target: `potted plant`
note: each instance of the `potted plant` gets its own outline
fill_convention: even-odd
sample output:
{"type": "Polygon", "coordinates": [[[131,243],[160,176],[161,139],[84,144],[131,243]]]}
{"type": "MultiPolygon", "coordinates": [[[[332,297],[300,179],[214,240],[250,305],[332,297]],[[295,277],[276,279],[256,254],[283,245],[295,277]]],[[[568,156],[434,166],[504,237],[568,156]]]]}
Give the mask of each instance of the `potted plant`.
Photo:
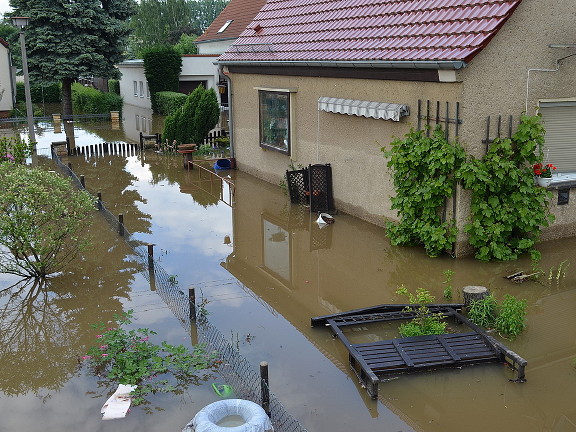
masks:
{"type": "Polygon", "coordinates": [[[533,171],[537,182],[539,186],[545,187],[549,186],[552,180],[552,171],[558,169],[551,163],[546,164],[538,163],[533,165],[533,171]]]}

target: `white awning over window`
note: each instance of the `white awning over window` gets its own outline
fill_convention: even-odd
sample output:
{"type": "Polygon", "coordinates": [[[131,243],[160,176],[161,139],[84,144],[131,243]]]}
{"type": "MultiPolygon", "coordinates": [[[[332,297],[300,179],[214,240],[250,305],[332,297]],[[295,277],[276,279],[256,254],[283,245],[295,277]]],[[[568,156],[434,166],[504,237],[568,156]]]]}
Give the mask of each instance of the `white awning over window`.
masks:
{"type": "Polygon", "coordinates": [[[391,103],[355,100],[327,97],[320,97],[318,101],[318,109],[322,111],[342,114],[353,115],[370,118],[399,121],[401,116],[409,116],[409,107],[406,105],[391,103]]]}

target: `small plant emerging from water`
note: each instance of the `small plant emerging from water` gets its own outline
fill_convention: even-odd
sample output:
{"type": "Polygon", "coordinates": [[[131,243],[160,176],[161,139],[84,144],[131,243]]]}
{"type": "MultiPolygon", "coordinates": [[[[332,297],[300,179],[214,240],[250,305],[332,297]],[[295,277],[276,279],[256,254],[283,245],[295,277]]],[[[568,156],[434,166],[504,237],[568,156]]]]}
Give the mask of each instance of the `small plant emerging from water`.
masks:
{"type": "Polygon", "coordinates": [[[489,327],[493,326],[495,321],[498,305],[497,301],[493,295],[489,295],[483,299],[471,301],[468,311],[468,318],[477,325],[484,327],[489,327]]]}
{"type": "Polygon", "coordinates": [[[554,266],[551,267],[548,273],[548,279],[549,283],[556,282],[557,284],[561,281],[560,280],[566,277],[566,272],[570,264],[567,260],[563,260],[565,261],[560,262],[557,268],[554,266]]]}
{"type": "Polygon", "coordinates": [[[402,337],[407,337],[428,335],[441,334],[445,333],[447,324],[443,320],[444,316],[440,313],[432,313],[428,306],[435,301],[435,298],[428,290],[418,287],[415,294],[409,292],[405,286],[400,286],[395,293],[407,297],[411,305],[416,305],[405,308],[405,311],[415,311],[417,316],[410,321],[399,326],[399,332],[402,337]]]}
{"type": "Polygon", "coordinates": [[[443,294],[445,299],[450,300],[452,299],[452,285],[451,283],[454,275],[454,271],[450,270],[446,270],[443,272],[445,276],[445,280],[443,283],[444,287],[443,294]]]}
{"type": "Polygon", "coordinates": [[[96,337],[98,341],[98,346],[93,346],[82,359],[88,361],[93,373],[108,382],[113,383],[136,385],[139,387],[133,392],[133,404],[138,405],[145,402],[145,396],[150,393],[163,392],[181,392],[191,384],[198,381],[198,371],[214,368],[219,362],[216,358],[215,353],[206,353],[204,345],[196,345],[191,353],[182,345],[175,346],[163,341],[159,346],[148,340],[157,333],[147,328],[140,328],[133,330],[126,330],[121,327],[131,323],[132,310],[120,315],[114,315],[115,327],[109,327],[102,322],[91,326],[100,332],[96,337]],[[169,379],[171,374],[177,381],[169,379]]]}
{"type": "Polygon", "coordinates": [[[470,305],[468,312],[468,318],[476,324],[485,327],[493,327],[502,335],[514,338],[521,333],[526,326],[525,320],[527,305],[526,300],[520,300],[513,296],[509,295],[505,295],[503,302],[499,305],[494,296],[490,295],[481,300],[473,300],[470,305]]]}

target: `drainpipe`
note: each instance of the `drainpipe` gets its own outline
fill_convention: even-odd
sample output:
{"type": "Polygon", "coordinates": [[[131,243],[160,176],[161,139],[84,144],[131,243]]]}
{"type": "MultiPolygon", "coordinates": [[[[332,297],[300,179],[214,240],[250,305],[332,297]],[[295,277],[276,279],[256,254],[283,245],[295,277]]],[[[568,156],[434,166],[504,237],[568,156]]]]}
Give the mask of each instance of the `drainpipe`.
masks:
{"type": "Polygon", "coordinates": [[[233,117],[232,104],[232,83],[230,78],[228,75],[228,70],[227,66],[222,66],[224,65],[219,64],[219,75],[224,77],[227,81],[228,101],[229,115],[228,113],[229,121],[229,128],[230,150],[230,154],[231,158],[235,158],[234,139],[233,117]]]}
{"type": "Polygon", "coordinates": [[[576,55],[576,53],[574,53],[561,58],[556,60],[555,66],[556,65],[555,69],[548,69],[534,68],[528,69],[527,76],[526,87],[525,106],[525,110],[526,116],[528,113],[528,104],[529,94],[530,72],[559,72],[560,62],[563,60],[576,55]]]}

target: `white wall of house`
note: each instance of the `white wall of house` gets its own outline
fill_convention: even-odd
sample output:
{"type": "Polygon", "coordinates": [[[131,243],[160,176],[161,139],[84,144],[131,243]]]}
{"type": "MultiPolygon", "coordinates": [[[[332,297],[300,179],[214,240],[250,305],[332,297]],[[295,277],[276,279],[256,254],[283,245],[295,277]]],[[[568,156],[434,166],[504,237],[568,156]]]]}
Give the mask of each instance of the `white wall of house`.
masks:
{"type": "Polygon", "coordinates": [[[121,73],[120,86],[120,94],[123,99],[125,104],[128,104],[143,108],[151,109],[150,92],[149,94],[148,85],[144,72],[144,61],[140,59],[136,60],[128,60],[121,63],[117,66],[121,73]]]}
{"type": "Polygon", "coordinates": [[[225,52],[233,43],[236,39],[235,38],[231,39],[215,40],[203,42],[197,42],[196,45],[198,49],[198,54],[204,55],[205,54],[221,54],[225,52]]]}
{"type": "Polygon", "coordinates": [[[13,97],[14,87],[12,77],[12,69],[10,59],[10,54],[9,49],[2,44],[0,44],[0,115],[7,116],[13,107],[13,97]]]}
{"type": "MultiPolygon", "coordinates": [[[[150,95],[144,71],[144,61],[140,59],[124,61],[117,66],[122,75],[120,81],[120,92],[125,104],[133,105],[137,107],[151,109],[150,95]]],[[[186,55],[182,57],[182,70],[180,76],[180,82],[193,82],[198,81],[205,82],[207,87],[215,89],[218,95],[217,87],[219,81],[218,66],[214,64],[218,56],[217,54],[212,54],[208,55],[186,55]]]]}

